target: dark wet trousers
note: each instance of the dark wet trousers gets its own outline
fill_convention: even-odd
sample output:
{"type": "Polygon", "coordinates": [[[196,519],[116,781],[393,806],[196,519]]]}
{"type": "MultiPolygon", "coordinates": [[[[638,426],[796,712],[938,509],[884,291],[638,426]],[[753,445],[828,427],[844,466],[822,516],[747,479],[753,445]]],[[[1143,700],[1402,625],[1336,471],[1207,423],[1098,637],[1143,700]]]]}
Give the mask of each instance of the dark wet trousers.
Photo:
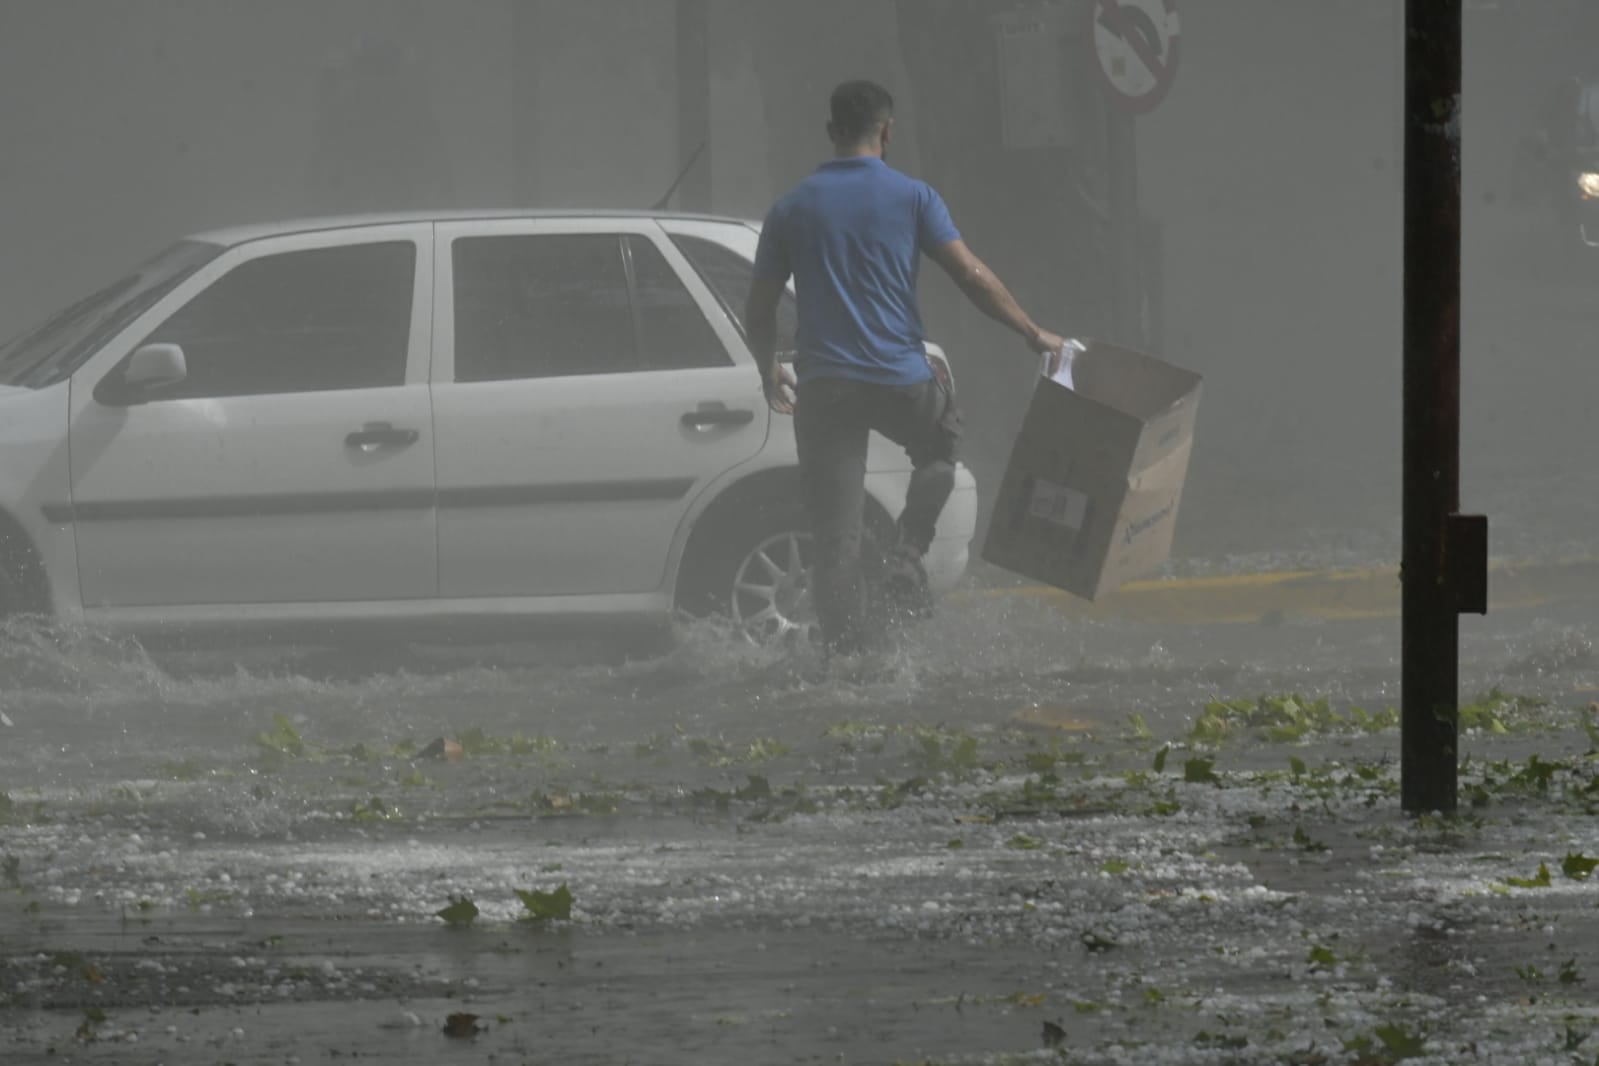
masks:
{"type": "Polygon", "coordinates": [[[866,465],[870,432],[874,430],[905,449],[913,466],[905,507],[898,521],[898,545],[877,546],[911,553],[918,561],[932,543],[938,518],[953,489],[961,424],[951,388],[937,378],[912,386],[892,386],[833,378],[813,379],[798,388],[794,424],[805,503],[816,548],[812,592],[826,650],[847,655],[868,645],[868,589],[862,568],[866,465]]]}

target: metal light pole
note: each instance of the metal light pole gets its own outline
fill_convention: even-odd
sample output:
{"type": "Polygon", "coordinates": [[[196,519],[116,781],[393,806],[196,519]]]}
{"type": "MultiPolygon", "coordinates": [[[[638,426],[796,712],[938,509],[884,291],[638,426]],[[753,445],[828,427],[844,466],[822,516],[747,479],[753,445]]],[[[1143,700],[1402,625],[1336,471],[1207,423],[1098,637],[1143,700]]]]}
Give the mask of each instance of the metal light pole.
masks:
{"type": "Polygon", "coordinates": [[[1459,500],[1462,0],[1406,0],[1405,77],[1402,662],[1401,804],[1406,812],[1455,811],[1458,795],[1459,613],[1486,611],[1487,519],[1458,514],[1459,500]]]}

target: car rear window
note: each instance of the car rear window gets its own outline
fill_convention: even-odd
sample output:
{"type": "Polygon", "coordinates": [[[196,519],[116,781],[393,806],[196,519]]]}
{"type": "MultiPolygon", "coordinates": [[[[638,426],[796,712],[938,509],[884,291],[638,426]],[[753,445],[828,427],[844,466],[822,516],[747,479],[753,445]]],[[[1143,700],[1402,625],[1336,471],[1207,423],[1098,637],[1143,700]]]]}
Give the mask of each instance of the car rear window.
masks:
{"type": "MultiPolygon", "coordinates": [[[[705,238],[674,233],[672,239],[717,298],[723,309],[747,343],[748,335],[743,322],[743,309],[749,293],[754,273],[753,262],[739,253],[717,242],[705,238]]],[[[792,294],[785,289],[778,310],[778,348],[780,357],[790,359],[797,344],[797,312],[792,294]]]]}

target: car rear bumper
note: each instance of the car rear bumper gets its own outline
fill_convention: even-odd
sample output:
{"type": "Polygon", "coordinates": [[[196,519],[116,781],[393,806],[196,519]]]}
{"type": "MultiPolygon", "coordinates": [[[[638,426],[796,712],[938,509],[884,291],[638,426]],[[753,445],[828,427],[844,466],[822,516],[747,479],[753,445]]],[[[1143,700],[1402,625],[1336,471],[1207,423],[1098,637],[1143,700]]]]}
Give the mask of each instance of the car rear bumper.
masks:
{"type": "Polygon", "coordinates": [[[924,561],[931,588],[941,594],[951,591],[965,574],[969,562],[970,546],[976,531],[978,512],[978,499],[976,481],[970,472],[963,466],[957,469],[956,485],[940,517],[936,537],[924,561]]]}

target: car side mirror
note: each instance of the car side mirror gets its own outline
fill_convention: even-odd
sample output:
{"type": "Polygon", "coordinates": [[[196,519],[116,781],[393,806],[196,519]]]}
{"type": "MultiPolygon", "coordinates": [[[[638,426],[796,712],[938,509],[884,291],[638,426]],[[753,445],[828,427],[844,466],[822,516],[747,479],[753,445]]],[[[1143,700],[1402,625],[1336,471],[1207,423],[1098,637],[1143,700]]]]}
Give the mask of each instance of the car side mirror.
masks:
{"type": "Polygon", "coordinates": [[[142,392],[151,392],[181,383],[187,376],[186,354],[179,345],[169,343],[148,344],[136,350],[130,358],[123,376],[123,383],[130,388],[142,392]]]}
{"type": "Polygon", "coordinates": [[[126,406],[144,402],[153,394],[182,382],[187,376],[186,357],[180,345],[168,343],[156,343],[143,346],[135,350],[119,370],[103,380],[94,392],[97,401],[110,406],[126,406]]]}

